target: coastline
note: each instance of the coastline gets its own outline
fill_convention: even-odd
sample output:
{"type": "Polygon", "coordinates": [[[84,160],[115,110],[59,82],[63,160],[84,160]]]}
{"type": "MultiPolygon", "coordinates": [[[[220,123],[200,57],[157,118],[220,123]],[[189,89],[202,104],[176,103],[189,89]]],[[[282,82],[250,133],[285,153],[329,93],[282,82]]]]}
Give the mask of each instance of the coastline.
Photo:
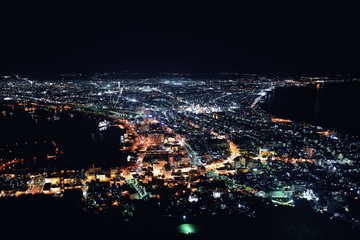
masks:
{"type": "MultiPolygon", "coordinates": [[[[324,129],[342,134],[357,136],[360,136],[360,129],[357,129],[356,121],[350,121],[355,117],[351,111],[345,112],[348,109],[352,109],[350,103],[342,100],[345,99],[351,99],[352,97],[356,99],[356,95],[353,95],[339,88],[338,84],[344,85],[347,90],[353,83],[358,90],[360,87],[360,81],[328,81],[320,83],[318,82],[310,83],[300,87],[291,85],[287,86],[277,87],[271,90],[276,94],[271,95],[271,100],[263,89],[259,94],[260,96],[256,98],[252,105],[253,109],[256,106],[271,116],[276,117],[289,119],[295,122],[309,124],[324,129]],[[308,102],[307,108],[302,106],[301,104],[305,105],[305,103],[299,103],[295,98],[307,94],[315,94],[313,102],[308,102]],[[330,103],[328,103],[324,100],[333,100],[330,98],[337,99],[344,105],[337,104],[337,111],[342,110],[343,118],[334,110],[330,108],[330,103]],[[334,115],[331,117],[332,111],[334,111],[334,115]],[[266,94],[260,95],[262,92],[266,94]],[[293,102],[294,106],[290,106],[293,102]],[[299,111],[297,113],[294,108],[299,111]]],[[[351,92],[357,92],[354,88],[351,92]]]]}

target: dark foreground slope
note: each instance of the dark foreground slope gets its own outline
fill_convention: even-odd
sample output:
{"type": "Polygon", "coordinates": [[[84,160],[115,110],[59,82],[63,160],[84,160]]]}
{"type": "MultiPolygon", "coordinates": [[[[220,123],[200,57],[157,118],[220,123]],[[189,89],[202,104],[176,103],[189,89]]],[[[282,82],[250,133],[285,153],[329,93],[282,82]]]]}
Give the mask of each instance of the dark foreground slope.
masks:
{"type": "Polygon", "coordinates": [[[12,237],[28,237],[40,239],[63,239],[67,238],[76,239],[114,238],[143,239],[242,239],[246,238],[253,239],[276,239],[280,240],[301,239],[331,240],[340,239],[358,239],[360,231],[342,222],[338,222],[316,214],[306,205],[294,208],[282,207],[272,207],[261,205],[257,206],[257,218],[251,218],[244,216],[205,216],[185,219],[164,218],[157,208],[149,203],[143,202],[136,203],[136,211],[134,217],[124,222],[122,215],[117,213],[107,214],[86,214],[82,212],[78,202],[74,201],[70,198],[58,198],[42,195],[24,196],[10,198],[0,198],[1,225],[2,233],[12,237]],[[198,227],[195,234],[183,234],[178,232],[178,226],[184,223],[191,223],[198,227]]]}

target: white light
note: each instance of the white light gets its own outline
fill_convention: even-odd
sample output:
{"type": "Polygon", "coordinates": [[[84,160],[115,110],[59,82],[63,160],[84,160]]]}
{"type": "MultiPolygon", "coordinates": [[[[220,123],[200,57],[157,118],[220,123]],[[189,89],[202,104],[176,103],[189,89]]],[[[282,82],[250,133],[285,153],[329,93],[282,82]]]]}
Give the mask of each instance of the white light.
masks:
{"type": "Polygon", "coordinates": [[[213,197],[216,198],[220,198],[221,194],[220,192],[216,191],[213,192],[213,197]]]}
{"type": "Polygon", "coordinates": [[[193,195],[189,195],[188,201],[191,202],[198,202],[198,197],[193,195]]]}

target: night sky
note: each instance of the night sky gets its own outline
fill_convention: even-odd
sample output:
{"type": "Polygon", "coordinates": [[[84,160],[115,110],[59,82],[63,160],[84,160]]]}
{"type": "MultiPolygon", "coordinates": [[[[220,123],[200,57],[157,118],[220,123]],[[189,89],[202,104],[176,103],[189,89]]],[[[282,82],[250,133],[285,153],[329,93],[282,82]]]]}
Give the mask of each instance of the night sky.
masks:
{"type": "Polygon", "coordinates": [[[1,31],[0,64],[0,73],[47,74],[71,72],[121,71],[126,70],[144,72],[172,72],[195,73],[232,71],[279,74],[302,74],[306,75],[334,73],[359,75],[360,38],[358,34],[360,15],[356,6],[342,3],[307,4],[302,2],[280,3],[227,4],[221,1],[214,3],[206,2],[187,4],[192,2],[181,1],[177,4],[142,4],[137,1],[87,1],[74,3],[65,1],[51,1],[34,3],[30,1],[8,1],[12,3],[0,3],[0,27],[1,31]]]}

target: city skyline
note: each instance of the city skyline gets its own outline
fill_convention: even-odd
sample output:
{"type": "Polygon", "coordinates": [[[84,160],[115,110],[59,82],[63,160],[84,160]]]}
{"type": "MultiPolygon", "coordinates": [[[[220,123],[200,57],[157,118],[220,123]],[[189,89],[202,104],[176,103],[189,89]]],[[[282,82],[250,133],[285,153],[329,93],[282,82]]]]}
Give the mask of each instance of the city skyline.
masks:
{"type": "MultiPolygon", "coordinates": [[[[22,219],[29,216],[37,220],[21,226],[32,230],[39,221],[50,229],[62,224],[62,219],[71,224],[87,223],[101,236],[115,236],[119,233],[136,238],[140,236],[166,238],[170,236],[188,239],[193,236],[202,239],[234,235],[226,227],[241,225],[250,230],[254,239],[272,238],[288,240],[295,236],[337,239],[340,235],[352,240],[359,231],[359,136],[355,131],[358,127],[357,121],[352,122],[340,113],[339,126],[348,125],[348,133],[295,119],[294,112],[290,118],[264,111],[264,105],[281,96],[283,90],[292,96],[284,94],[286,101],[308,99],[311,103],[306,109],[314,110],[315,116],[325,103],[320,102],[330,92],[330,99],[341,92],[339,87],[346,89],[337,97],[342,98],[346,95],[356,95],[360,79],[351,77],[271,77],[253,74],[228,74],[197,79],[181,74],[170,74],[151,77],[141,74],[133,76],[110,72],[86,75],[70,73],[61,75],[56,79],[36,79],[15,75],[1,75],[0,88],[1,103],[0,128],[3,136],[0,140],[0,210],[8,219],[22,219]],[[257,231],[260,225],[266,231],[257,231]],[[136,228],[145,230],[137,234],[136,228]],[[300,96],[296,91],[305,91],[300,96]],[[52,219],[45,223],[43,219],[52,219]]],[[[290,113],[293,108],[304,115],[296,101],[285,112],[290,113]]],[[[92,231],[80,228],[74,234],[91,235],[92,231]]],[[[338,112],[331,103],[329,113],[338,112]]],[[[350,98],[343,104],[357,104],[350,98]]],[[[66,235],[66,230],[58,232],[66,235]]]]}

